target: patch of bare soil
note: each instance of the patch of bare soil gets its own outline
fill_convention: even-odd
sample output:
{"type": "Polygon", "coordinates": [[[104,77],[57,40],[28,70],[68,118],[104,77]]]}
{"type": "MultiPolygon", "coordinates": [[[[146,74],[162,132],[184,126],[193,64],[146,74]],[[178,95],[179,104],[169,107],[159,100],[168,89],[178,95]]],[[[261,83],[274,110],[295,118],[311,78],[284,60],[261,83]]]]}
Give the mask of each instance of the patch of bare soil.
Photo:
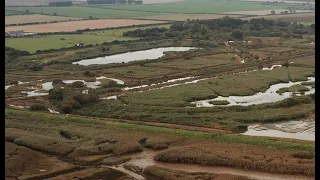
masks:
{"type": "Polygon", "coordinates": [[[78,30],[91,29],[98,29],[114,27],[119,27],[136,25],[155,24],[164,23],[167,21],[159,21],[145,20],[123,19],[100,19],[98,20],[92,20],[76,21],[62,22],[58,23],[42,24],[31,25],[19,26],[10,26],[5,28],[5,32],[11,31],[22,30],[26,32],[35,33],[61,32],[70,32],[78,30]]]}

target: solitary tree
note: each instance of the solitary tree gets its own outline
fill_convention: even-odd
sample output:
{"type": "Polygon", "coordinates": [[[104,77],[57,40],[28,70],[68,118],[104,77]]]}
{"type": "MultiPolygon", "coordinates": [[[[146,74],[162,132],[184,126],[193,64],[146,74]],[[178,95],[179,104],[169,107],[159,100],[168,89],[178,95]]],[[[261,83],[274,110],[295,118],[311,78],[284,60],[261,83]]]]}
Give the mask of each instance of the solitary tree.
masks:
{"type": "Polygon", "coordinates": [[[273,15],[275,15],[276,14],[274,10],[272,10],[271,13],[273,15]]]}
{"type": "Polygon", "coordinates": [[[53,16],[56,16],[58,14],[55,12],[54,11],[53,16]]]}

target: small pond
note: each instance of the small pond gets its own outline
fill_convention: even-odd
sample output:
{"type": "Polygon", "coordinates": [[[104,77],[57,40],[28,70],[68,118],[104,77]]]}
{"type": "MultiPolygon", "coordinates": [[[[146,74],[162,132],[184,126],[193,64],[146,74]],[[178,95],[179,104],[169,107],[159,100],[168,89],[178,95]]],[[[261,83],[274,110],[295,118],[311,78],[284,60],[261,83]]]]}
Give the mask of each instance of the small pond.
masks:
{"type": "Polygon", "coordinates": [[[86,66],[96,64],[105,64],[116,63],[120,63],[124,62],[125,63],[133,61],[146,60],[151,60],[159,58],[165,55],[164,52],[173,51],[187,51],[191,49],[196,49],[192,47],[167,47],[163,48],[156,48],[147,50],[131,52],[102,57],[95,58],[91,59],[85,59],[80,61],[74,62],[72,63],[86,66]]]}

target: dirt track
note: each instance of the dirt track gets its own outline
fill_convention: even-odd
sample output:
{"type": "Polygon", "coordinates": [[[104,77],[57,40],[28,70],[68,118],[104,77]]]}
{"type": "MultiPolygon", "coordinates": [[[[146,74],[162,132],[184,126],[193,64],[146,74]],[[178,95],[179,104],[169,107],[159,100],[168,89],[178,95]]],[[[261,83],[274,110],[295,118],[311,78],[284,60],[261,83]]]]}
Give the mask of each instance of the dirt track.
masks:
{"type": "Polygon", "coordinates": [[[87,29],[87,28],[92,29],[97,29],[115,27],[119,27],[136,25],[155,24],[164,23],[167,21],[160,21],[144,20],[122,19],[102,19],[98,20],[91,20],[79,21],[63,22],[59,23],[43,24],[32,25],[20,26],[16,26],[6,27],[5,30],[6,32],[10,31],[23,30],[26,32],[38,33],[59,32],[71,32],[73,31],[87,29]]]}

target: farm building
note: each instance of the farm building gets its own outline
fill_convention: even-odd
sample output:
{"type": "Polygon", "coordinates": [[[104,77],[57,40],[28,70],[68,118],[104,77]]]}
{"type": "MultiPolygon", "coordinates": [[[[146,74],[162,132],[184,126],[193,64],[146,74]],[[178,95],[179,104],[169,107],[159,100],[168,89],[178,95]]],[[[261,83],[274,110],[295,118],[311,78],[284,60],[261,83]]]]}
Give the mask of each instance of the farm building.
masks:
{"type": "Polygon", "coordinates": [[[20,30],[16,31],[8,31],[7,33],[9,37],[20,37],[25,35],[25,34],[23,30],[20,30]]]}

